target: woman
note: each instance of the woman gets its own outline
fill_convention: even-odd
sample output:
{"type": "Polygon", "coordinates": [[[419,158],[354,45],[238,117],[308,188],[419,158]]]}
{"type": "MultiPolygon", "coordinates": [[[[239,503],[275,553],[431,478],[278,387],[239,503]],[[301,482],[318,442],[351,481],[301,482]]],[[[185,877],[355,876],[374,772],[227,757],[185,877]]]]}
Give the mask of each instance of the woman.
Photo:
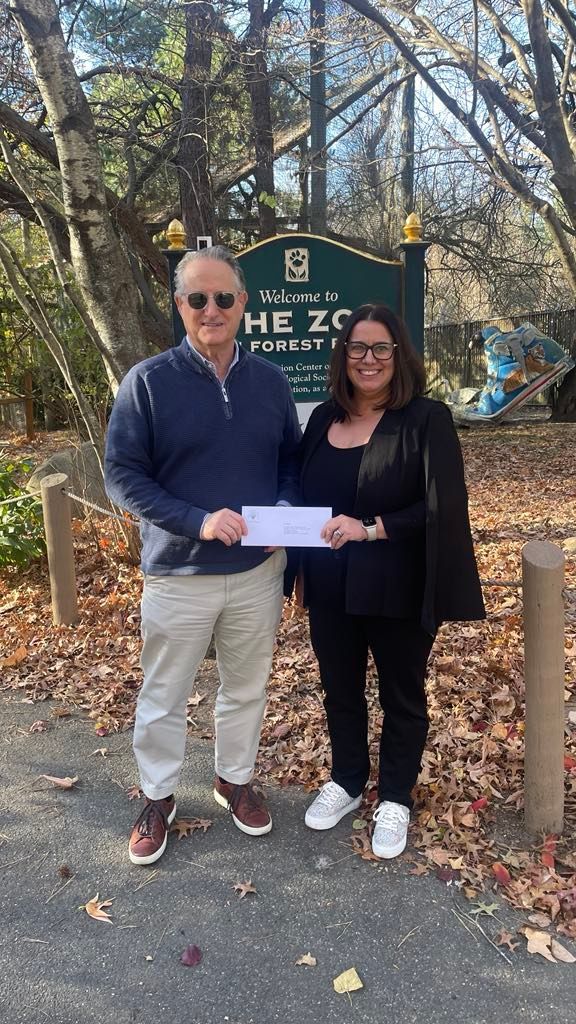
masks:
{"type": "Polygon", "coordinates": [[[332,355],[329,374],[330,400],[313,410],[303,438],[301,483],[304,505],[332,507],[333,515],[323,527],[322,536],[330,547],[306,550],[303,557],[303,603],[308,606],[312,643],[319,665],[332,750],[332,776],[306,812],[305,823],[313,829],[329,829],[360,804],[369,775],[368,720],[365,692],[368,651],[373,655],[379,682],[379,697],[384,714],[379,761],[379,805],[374,814],[373,853],[382,858],[396,857],[405,849],[412,791],[418,775],[428,727],[425,688],[426,663],[440,622],[481,618],[485,615],[470,531],[462,458],[450,412],[444,404],[422,397],[425,381],[424,366],[410,343],[405,325],[390,309],[380,305],[364,305],[351,314],[341,330],[332,355]]]}

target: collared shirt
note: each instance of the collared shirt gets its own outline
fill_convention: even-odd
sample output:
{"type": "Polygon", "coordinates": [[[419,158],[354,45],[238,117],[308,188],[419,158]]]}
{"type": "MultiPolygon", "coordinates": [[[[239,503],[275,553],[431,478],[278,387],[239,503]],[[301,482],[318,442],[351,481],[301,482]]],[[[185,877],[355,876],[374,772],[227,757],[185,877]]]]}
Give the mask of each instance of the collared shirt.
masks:
{"type": "Polygon", "coordinates": [[[222,385],[224,385],[227,378],[232,369],[237,363],[239,359],[239,349],[238,342],[234,340],[234,354],[231,362],[226,372],[225,376],[222,381],[218,376],[217,368],[215,364],[204,356],[194,345],[188,335],[186,337],[192,354],[208,369],[215,375],[222,385]]]}

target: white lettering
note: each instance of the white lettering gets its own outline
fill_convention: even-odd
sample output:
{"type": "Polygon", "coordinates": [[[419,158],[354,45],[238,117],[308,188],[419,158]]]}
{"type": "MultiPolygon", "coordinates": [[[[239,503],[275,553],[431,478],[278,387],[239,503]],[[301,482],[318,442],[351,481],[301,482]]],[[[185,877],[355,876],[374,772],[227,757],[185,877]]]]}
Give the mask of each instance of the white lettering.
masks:
{"type": "Polygon", "coordinates": [[[308,310],[308,315],[312,322],[309,326],[310,332],[328,332],[330,328],[328,324],[324,324],[324,320],[328,314],[328,310],[308,310]]]}
{"type": "Polygon", "coordinates": [[[246,334],[252,334],[253,327],[257,326],[261,334],[262,333],[267,333],[267,312],[263,312],[258,314],[247,312],[244,315],[245,330],[246,334]]]}
{"type": "Polygon", "coordinates": [[[292,311],[274,311],[272,314],[272,333],[276,334],[281,333],[290,333],[292,329],[292,311]]]}
{"type": "Polygon", "coordinates": [[[346,318],[351,314],[351,310],[345,309],[340,309],[335,312],[332,317],[332,323],[335,328],[339,331],[346,318]]]}
{"type": "MultiPolygon", "coordinates": [[[[273,352],[308,352],[313,350],[319,352],[323,347],[325,339],[308,338],[300,339],[292,339],[250,339],[250,350],[253,352],[259,351],[268,353],[273,352]]],[[[316,369],[325,369],[322,365],[316,367],[316,369]]],[[[284,370],[292,369],[290,367],[282,366],[284,370]]],[[[312,368],[309,366],[305,366],[307,370],[312,368]]]]}
{"type": "Polygon", "coordinates": [[[293,303],[301,304],[306,303],[318,303],[321,299],[321,293],[287,293],[283,287],[281,290],[273,289],[263,289],[259,290],[260,298],[263,303],[280,303],[284,304],[293,303]]]}

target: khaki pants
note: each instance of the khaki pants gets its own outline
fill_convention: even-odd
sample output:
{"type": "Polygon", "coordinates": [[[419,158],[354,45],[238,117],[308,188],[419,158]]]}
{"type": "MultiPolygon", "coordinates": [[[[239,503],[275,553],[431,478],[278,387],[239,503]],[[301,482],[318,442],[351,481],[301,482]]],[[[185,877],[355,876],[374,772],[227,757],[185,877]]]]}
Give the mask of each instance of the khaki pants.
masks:
{"type": "Polygon", "coordinates": [[[141,659],[144,679],[137,706],[133,745],[144,793],[151,799],[164,799],[176,790],[185,753],[186,733],[186,708],[198,667],[214,633],[220,682],[215,705],[215,772],[230,783],[243,784],[252,778],[266,699],[265,690],[270,670],[275,636],[282,612],[283,575],[286,559],[284,548],[272,553],[261,566],[242,573],[223,575],[145,576],[142,603],[142,625],[143,647],[141,659]]]}

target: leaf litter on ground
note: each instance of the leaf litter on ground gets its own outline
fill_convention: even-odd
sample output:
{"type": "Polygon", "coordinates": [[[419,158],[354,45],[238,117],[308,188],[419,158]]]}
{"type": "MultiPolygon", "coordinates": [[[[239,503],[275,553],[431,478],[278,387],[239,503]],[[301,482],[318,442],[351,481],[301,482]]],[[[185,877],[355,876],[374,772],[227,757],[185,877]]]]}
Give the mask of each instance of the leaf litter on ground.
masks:
{"type": "MultiPolygon", "coordinates": [[[[576,588],[576,480],[573,457],[576,440],[576,424],[539,423],[460,432],[469,491],[471,521],[481,578],[485,581],[486,622],[450,623],[440,627],[431,658],[428,682],[430,731],[418,784],[407,852],[401,858],[414,876],[441,869],[468,899],[490,905],[492,893],[524,913],[540,913],[557,932],[576,940],[576,588]],[[520,550],[525,542],[533,538],[549,540],[563,548],[566,558],[566,663],[565,836],[532,844],[522,831],[524,716],[524,687],[520,550]],[[497,587],[495,580],[513,585],[497,587]]],[[[139,621],[140,571],[127,563],[114,537],[110,519],[73,522],[80,619],[74,630],[51,625],[49,584],[43,568],[0,573],[0,606],[3,610],[0,693],[32,703],[58,702],[58,716],[83,713],[91,717],[98,736],[130,728],[141,678],[139,621]],[[94,543],[95,537],[108,541],[104,547],[94,543]]],[[[305,617],[287,606],[279,631],[258,765],[259,775],[272,785],[302,785],[312,793],[329,778],[330,753],[317,666],[311,647],[305,617]]],[[[376,868],[379,864],[370,847],[370,821],[375,793],[380,715],[373,666],[367,691],[373,773],[363,805],[350,832],[350,850],[376,868]]],[[[211,705],[216,686],[214,663],[204,662],[190,706],[194,711],[190,734],[211,737],[211,705]]],[[[27,440],[12,435],[7,452],[15,460],[27,440]]],[[[39,458],[51,435],[43,435],[34,445],[39,458]]]]}

